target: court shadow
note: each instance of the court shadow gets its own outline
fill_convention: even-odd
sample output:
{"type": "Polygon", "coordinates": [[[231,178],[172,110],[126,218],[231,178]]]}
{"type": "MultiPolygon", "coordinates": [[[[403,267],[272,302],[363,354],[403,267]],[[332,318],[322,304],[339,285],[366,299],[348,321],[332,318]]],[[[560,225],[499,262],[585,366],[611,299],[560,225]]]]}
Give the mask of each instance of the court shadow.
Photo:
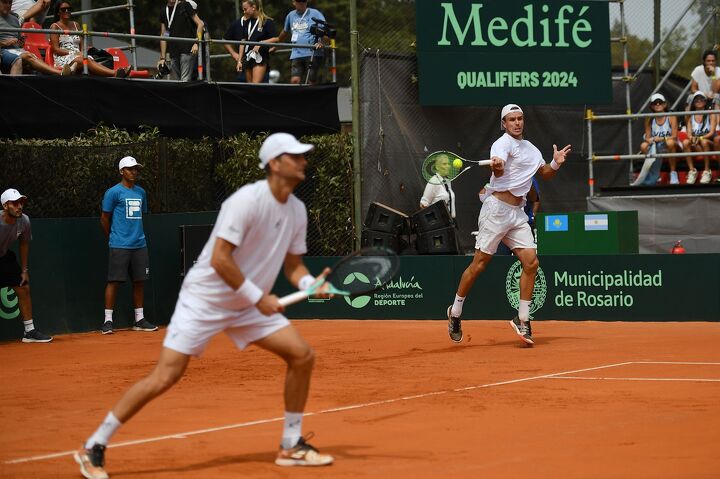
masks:
{"type": "MultiPolygon", "coordinates": [[[[112,473],[112,478],[123,477],[135,477],[150,476],[162,473],[193,473],[193,477],[212,477],[209,471],[219,467],[244,464],[260,464],[280,470],[285,469],[274,465],[276,451],[231,455],[221,456],[205,461],[182,465],[177,465],[177,459],[167,458],[167,464],[158,463],[157,467],[122,471],[112,473]]],[[[408,455],[366,454],[362,452],[370,447],[344,444],[346,445],[324,446],[321,452],[333,455],[337,461],[358,460],[366,460],[374,458],[407,459],[414,459],[423,457],[423,453],[419,451],[417,455],[408,455]]]]}

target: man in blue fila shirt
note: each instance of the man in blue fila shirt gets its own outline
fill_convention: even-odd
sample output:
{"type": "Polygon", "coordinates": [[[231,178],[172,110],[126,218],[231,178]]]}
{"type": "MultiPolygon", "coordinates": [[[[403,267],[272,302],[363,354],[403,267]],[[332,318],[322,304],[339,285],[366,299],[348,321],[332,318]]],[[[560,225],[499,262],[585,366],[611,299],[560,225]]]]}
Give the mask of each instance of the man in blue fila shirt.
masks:
{"type": "Polygon", "coordinates": [[[102,334],[113,334],[113,310],[119,285],[130,278],[133,283],[133,300],[135,311],[135,319],[132,329],[140,331],[155,331],[159,328],[145,319],[143,310],[144,290],[144,281],[149,277],[149,263],[147,246],[142,221],[143,213],[148,213],[147,197],[144,189],[135,184],[141,166],[134,157],[126,156],[119,161],[120,182],[106,191],[102,203],[101,224],[108,240],[109,251],[108,276],[105,292],[104,322],[101,330],[102,334]]]}

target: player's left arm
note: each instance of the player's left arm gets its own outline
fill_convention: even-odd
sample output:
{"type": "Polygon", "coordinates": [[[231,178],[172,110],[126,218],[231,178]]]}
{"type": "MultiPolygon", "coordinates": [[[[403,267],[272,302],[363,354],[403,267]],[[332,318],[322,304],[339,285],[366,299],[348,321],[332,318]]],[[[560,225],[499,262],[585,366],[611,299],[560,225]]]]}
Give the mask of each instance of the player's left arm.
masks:
{"type": "Polygon", "coordinates": [[[541,166],[538,170],[538,172],[543,179],[550,179],[554,177],[556,173],[566,160],[567,156],[571,151],[571,145],[569,144],[560,150],[557,149],[557,145],[553,144],[553,157],[552,161],[541,166]]]}
{"type": "Polygon", "coordinates": [[[19,244],[19,248],[20,260],[22,270],[21,275],[21,281],[20,286],[22,286],[29,283],[29,268],[28,268],[30,243],[28,239],[21,239],[19,244]]]}

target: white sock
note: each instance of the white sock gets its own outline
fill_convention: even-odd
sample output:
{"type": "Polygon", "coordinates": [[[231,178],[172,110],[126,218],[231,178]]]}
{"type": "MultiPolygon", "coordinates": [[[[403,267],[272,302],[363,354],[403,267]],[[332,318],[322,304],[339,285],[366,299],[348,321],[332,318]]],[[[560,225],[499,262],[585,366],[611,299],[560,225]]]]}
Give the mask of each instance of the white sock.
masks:
{"type": "Polygon", "coordinates": [[[29,319],[31,320],[23,321],[25,332],[28,332],[33,330],[34,328],[34,324],[33,319],[29,319]]]}
{"type": "Polygon", "coordinates": [[[519,301],[518,316],[521,321],[525,322],[529,321],[529,310],[531,301],[525,300],[520,299],[519,301]]]}
{"type": "Polygon", "coordinates": [[[144,319],[144,312],[142,307],[138,308],[135,308],[135,322],[137,322],[143,319],[144,319]]]}
{"type": "Polygon", "coordinates": [[[111,309],[105,309],[104,312],[105,322],[109,321],[112,322],[113,320],[113,310],[111,309]]]}
{"type": "Polygon", "coordinates": [[[85,444],[85,449],[90,449],[96,444],[107,445],[114,434],[122,424],[114,415],[111,410],[104,420],[92,436],[87,441],[85,444]]]}
{"type": "Polygon", "coordinates": [[[463,305],[465,297],[461,297],[456,294],[454,302],[451,309],[451,315],[455,317],[460,317],[462,313],[463,305]]]}
{"type": "Polygon", "coordinates": [[[298,442],[301,436],[303,414],[302,412],[296,413],[286,411],[285,415],[283,433],[281,444],[282,449],[288,449],[294,447],[298,442]]]}

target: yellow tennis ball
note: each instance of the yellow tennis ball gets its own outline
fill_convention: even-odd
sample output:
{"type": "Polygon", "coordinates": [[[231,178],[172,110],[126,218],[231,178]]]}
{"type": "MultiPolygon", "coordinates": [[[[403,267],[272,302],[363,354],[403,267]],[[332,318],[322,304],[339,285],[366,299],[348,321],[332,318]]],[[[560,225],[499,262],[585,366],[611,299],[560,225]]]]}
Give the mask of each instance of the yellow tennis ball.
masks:
{"type": "Polygon", "coordinates": [[[460,169],[463,167],[463,163],[461,159],[457,158],[453,161],[453,163],[452,164],[455,169],[460,169]]]}

